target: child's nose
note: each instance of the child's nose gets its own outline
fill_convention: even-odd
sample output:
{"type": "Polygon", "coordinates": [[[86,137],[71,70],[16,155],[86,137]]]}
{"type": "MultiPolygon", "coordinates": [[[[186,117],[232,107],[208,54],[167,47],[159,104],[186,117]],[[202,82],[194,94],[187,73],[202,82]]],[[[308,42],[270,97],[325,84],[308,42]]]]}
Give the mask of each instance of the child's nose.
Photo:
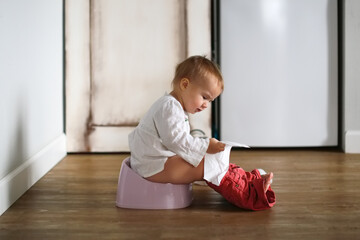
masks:
{"type": "Polygon", "coordinates": [[[202,106],[203,108],[207,108],[208,104],[208,103],[209,102],[205,101],[202,106]]]}

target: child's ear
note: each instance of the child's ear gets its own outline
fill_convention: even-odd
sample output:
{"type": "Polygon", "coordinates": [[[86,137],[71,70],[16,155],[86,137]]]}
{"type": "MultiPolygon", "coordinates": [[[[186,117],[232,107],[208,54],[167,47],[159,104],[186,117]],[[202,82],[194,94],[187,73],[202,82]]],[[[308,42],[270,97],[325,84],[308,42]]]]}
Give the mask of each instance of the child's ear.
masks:
{"type": "Polygon", "coordinates": [[[180,88],[181,90],[185,90],[188,86],[190,82],[189,83],[189,79],[185,78],[182,78],[180,82],[180,88]]]}

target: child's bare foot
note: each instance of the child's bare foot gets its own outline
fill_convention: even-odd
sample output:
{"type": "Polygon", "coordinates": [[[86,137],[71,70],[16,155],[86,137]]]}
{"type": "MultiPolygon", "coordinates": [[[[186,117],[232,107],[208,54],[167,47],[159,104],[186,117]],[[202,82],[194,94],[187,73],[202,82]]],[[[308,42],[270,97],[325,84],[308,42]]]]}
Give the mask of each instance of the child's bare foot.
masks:
{"type": "Polygon", "coordinates": [[[270,186],[272,181],[271,181],[273,178],[273,173],[271,172],[267,174],[260,176],[263,178],[264,182],[264,189],[265,193],[267,192],[270,186]]]}

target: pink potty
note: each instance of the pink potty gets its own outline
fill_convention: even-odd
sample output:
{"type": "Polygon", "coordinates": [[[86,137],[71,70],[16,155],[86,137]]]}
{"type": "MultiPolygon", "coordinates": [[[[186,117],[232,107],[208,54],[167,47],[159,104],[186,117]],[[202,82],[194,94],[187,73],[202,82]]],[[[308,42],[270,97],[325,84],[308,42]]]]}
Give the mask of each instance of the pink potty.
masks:
{"type": "Polygon", "coordinates": [[[190,205],[193,199],[192,190],[192,184],[174,184],[166,183],[168,184],[150,182],[139,175],[130,168],[130,156],[123,161],[119,176],[117,194],[116,203],[116,207],[138,209],[173,209],[184,208],[190,205]]]}

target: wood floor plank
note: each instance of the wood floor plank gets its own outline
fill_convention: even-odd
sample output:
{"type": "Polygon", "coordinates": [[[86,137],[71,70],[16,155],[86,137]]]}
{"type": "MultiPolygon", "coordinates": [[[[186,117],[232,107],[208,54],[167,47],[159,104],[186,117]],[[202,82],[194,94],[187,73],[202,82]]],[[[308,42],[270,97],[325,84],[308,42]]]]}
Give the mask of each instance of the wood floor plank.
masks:
{"type": "Polygon", "coordinates": [[[0,239],[126,239],[302,239],[360,239],[360,155],[323,150],[238,150],[231,153],[231,161],[248,170],[259,168],[274,172],[274,182],[272,186],[277,196],[277,203],[272,209],[258,212],[241,210],[228,203],[218,194],[206,186],[194,185],[194,201],[190,207],[177,210],[136,210],[116,208],[115,201],[118,175],[122,161],[128,154],[79,154],[69,155],[28,191],[7,211],[0,218],[0,239]]]}

